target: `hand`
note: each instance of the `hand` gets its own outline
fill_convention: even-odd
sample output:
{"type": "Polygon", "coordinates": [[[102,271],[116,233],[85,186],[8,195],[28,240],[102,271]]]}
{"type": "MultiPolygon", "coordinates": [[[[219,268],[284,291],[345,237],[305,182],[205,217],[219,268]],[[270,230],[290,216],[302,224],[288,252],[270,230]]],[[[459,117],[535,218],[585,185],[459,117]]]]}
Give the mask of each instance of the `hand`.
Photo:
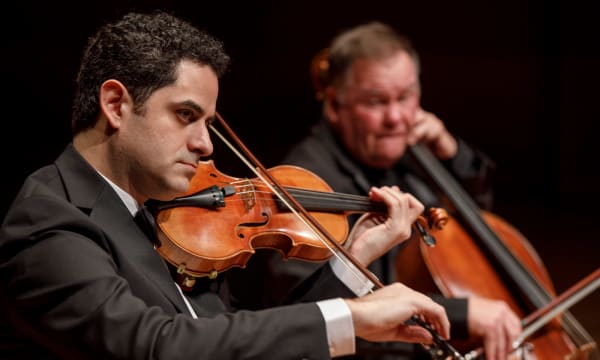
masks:
{"type": "Polygon", "coordinates": [[[470,297],[468,305],[468,325],[470,334],[479,337],[483,339],[485,354],[487,360],[503,360],[507,358],[512,349],[512,344],[520,334],[522,330],[520,321],[516,314],[512,311],[506,303],[502,301],[489,299],[478,297],[470,297]]]}
{"type": "Polygon", "coordinates": [[[418,315],[426,322],[444,339],[448,339],[450,327],[444,308],[425,295],[411,289],[400,283],[395,283],[377,290],[370,294],[359,298],[345,300],[351,311],[356,336],[360,337],[366,340],[376,342],[397,341],[428,344],[432,344],[432,335],[424,328],[417,325],[408,325],[404,323],[414,315],[418,315]]]}
{"type": "Polygon", "coordinates": [[[370,199],[376,201],[383,201],[387,206],[387,215],[371,213],[363,215],[356,223],[353,228],[348,240],[349,246],[348,251],[359,261],[366,266],[398,244],[410,238],[412,225],[425,208],[415,197],[408,193],[402,193],[397,186],[389,187],[385,186],[380,188],[372,188],[369,194],[370,199]]]}
{"type": "Polygon", "coordinates": [[[447,130],[443,122],[435,115],[420,108],[419,108],[415,116],[415,121],[411,129],[407,139],[408,143],[413,145],[419,142],[422,142],[429,146],[435,155],[441,159],[448,159],[454,157],[456,154],[458,146],[456,140],[447,130]]]}

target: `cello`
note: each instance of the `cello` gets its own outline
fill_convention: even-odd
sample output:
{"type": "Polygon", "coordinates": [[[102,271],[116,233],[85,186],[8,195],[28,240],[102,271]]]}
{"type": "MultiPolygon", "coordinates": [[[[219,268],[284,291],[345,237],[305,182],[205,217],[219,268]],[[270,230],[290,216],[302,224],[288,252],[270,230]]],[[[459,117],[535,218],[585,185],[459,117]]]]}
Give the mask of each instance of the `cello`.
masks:
{"type": "MultiPolygon", "coordinates": [[[[455,220],[448,223],[444,232],[440,232],[437,236],[443,239],[434,251],[416,247],[409,243],[406,250],[398,255],[396,262],[396,272],[399,281],[423,291],[439,291],[447,297],[460,297],[479,296],[504,300],[516,313],[523,317],[528,313],[547,305],[557,295],[547,271],[535,250],[522,234],[499,216],[479,209],[476,204],[426,147],[419,144],[410,148],[410,154],[428,175],[452,206],[455,220]]],[[[549,359],[599,359],[600,355],[593,339],[569,312],[563,312],[529,337],[519,348],[524,358],[549,359]]],[[[472,340],[469,344],[456,345],[461,349],[474,345],[472,340]]]]}
{"type": "MultiPolygon", "coordinates": [[[[395,263],[397,279],[411,287],[423,292],[440,292],[448,297],[466,297],[474,295],[503,300],[518,314],[522,317],[534,310],[548,305],[555,296],[553,285],[540,258],[524,236],[497,215],[482,211],[424,145],[416,145],[408,151],[454,207],[456,219],[449,221],[444,231],[436,234],[440,244],[434,249],[426,249],[411,241],[405,250],[399,253],[395,263]]],[[[599,357],[595,342],[570,313],[566,312],[529,337],[519,348],[517,353],[525,358],[568,358],[595,359],[599,357]]],[[[317,100],[322,100],[328,72],[327,48],[314,56],[310,68],[312,81],[316,91],[317,100]]],[[[474,341],[462,345],[461,350],[468,350],[476,345],[474,341]]]]}

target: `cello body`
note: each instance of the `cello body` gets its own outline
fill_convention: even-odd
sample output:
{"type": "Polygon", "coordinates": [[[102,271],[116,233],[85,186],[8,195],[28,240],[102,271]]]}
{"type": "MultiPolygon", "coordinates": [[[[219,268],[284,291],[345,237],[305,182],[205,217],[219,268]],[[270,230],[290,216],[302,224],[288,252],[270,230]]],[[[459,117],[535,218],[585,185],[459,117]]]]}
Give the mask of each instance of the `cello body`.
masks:
{"type": "MultiPolygon", "coordinates": [[[[444,230],[431,233],[437,240],[436,248],[425,247],[414,241],[407,242],[407,247],[398,254],[395,263],[397,280],[423,292],[438,292],[447,297],[467,297],[476,296],[504,301],[522,318],[551,301],[556,295],[552,282],[542,261],[525,236],[502,218],[492,213],[481,210],[426,148],[420,146],[411,149],[411,153],[436,183],[446,198],[454,208],[444,230]]],[[[600,359],[596,345],[584,328],[566,311],[550,321],[543,327],[525,340],[519,350],[519,357],[529,359],[600,359]]],[[[480,338],[454,343],[460,351],[465,352],[481,346],[480,338]]]]}

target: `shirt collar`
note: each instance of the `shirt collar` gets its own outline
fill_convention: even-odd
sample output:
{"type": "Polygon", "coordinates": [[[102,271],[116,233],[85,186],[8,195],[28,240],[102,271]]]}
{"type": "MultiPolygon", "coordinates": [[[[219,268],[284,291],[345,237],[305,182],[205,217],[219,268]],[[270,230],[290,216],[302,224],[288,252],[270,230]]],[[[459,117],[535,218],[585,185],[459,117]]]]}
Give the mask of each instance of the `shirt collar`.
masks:
{"type": "Polygon", "coordinates": [[[140,207],[136,200],[132,196],[110,180],[105,176],[99,172],[98,172],[109,184],[115,191],[127,208],[133,217],[137,213],[140,207]]]}

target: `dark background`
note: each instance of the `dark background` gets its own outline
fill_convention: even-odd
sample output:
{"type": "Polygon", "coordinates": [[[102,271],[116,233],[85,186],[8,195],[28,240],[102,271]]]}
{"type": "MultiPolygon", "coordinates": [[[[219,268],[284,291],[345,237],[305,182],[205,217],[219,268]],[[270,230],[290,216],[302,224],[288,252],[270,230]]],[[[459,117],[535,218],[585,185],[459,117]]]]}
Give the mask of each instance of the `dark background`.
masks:
{"type": "MultiPolygon", "coordinates": [[[[411,2],[370,0],[273,2],[211,1],[92,1],[76,5],[26,0],[4,5],[2,28],[2,151],[6,163],[3,179],[5,187],[0,204],[2,217],[25,175],[54,159],[70,139],[69,121],[73,84],[85,39],[101,24],[129,10],[167,9],[221,38],[233,59],[231,71],[222,81],[218,110],[247,145],[267,167],[276,165],[290,145],[303,135],[320,114],[314,98],[309,75],[311,57],[342,29],[372,20],[385,21],[412,39],[422,59],[423,106],[443,119],[452,131],[487,153],[498,163],[495,211],[522,232],[538,252],[559,293],[600,266],[597,202],[600,198],[597,141],[599,113],[597,101],[600,72],[600,26],[597,20],[598,8],[585,2],[516,0],[488,2],[477,1],[411,2]]],[[[572,307],[571,311],[598,342],[600,338],[599,290],[572,307]]],[[[231,176],[241,176],[241,167],[215,139],[217,167],[231,176]]]]}

